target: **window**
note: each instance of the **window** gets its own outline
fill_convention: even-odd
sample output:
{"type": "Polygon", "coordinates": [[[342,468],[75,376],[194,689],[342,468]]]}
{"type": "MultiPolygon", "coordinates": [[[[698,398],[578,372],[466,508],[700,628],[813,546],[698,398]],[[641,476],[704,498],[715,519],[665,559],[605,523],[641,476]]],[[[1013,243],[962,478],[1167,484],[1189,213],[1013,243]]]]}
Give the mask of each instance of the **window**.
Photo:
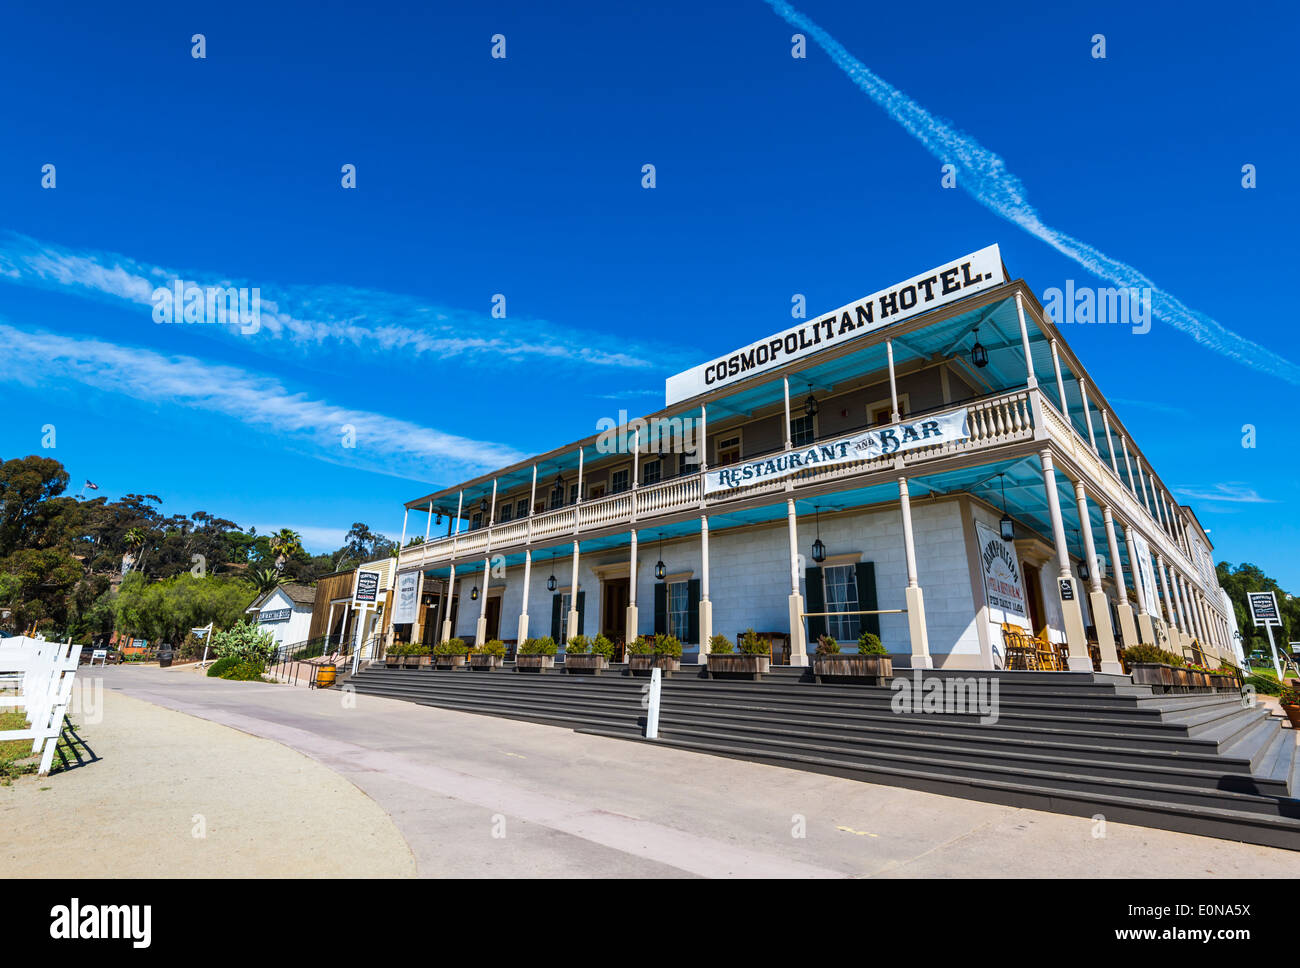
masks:
{"type": "Polygon", "coordinates": [[[682,642],[687,642],[689,634],[689,581],[679,581],[668,583],[668,589],[667,608],[668,632],[682,642]]]}
{"type": "MultiPolygon", "coordinates": [[[[856,570],[852,564],[825,567],[823,571],[825,595],[825,611],[829,613],[855,611],[859,610],[856,570]]],[[[827,615],[827,633],[838,641],[852,641],[857,639],[860,633],[860,615],[827,615]]]]}
{"type": "Polygon", "coordinates": [[[528,499],[523,499],[518,501],[515,512],[517,518],[523,518],[528,516],[528,499]]]}
{"type": "Polygon", "coordinates": [[[717,462],[719,466],[732,464],[740,461],[741,451],[741,438],[738,434],[718,441],[717,446],[717,462]]]}
{"type": "Polygon", "coordinates": [[[499,522],[507,522],[511,520],[513,515],[513,507],[510,503],[506,502],[501,507],[499,514],[499,522]]]}
{"type": "Polygon", "coordinates": [[[568,504],[574,504],[577,502],[579,493],[579,487],[577,483],[575,483],[571,485],[570,484],[568,504]]]}
{"type": "Polygon", "coordinates": [[[481,512],[475,512],[471,519],[471,526],[470,530],[477,530],[483,527],[483,516],[481,512]]]}
{"type": "Polygon", "coordinates": [[[656,484],[660,482],[662,473],[662,462],[659,458],[651,461],[647,461],[642,467],[642,483],[646,485],[656,484]]]}
{"type": "Polygon", "coordinates": [[[805,415],[791,419],[790,424],[790,438],[793,447],[805,447],[811,445],[815,440],[814,417],[805,415]]]}
{"type": "MultiPolygon", "coordinates": [[[[871,426],[880,426],[890,424],[892,417],[892,402],[889,398],[870,404],[867,408],[867,418],[871,426]]],[[[898,404],[900,417],[908,415],[909,410],[909,395],[901,392],[898,396],[898,404]]]]}
{"type": "Polygon", "coordinates": [[[617,494],[628,490],[630,473],[628,467],[612,472],[611,479],[611,489],[612,493],[617,494]]]}
{"type": "Polygon", "coordinates": [[[604,497],[606,492],[606,484],[602,482],[598,484],[594,484],[589,487],[588,500],[594,500],[604,497]]]}

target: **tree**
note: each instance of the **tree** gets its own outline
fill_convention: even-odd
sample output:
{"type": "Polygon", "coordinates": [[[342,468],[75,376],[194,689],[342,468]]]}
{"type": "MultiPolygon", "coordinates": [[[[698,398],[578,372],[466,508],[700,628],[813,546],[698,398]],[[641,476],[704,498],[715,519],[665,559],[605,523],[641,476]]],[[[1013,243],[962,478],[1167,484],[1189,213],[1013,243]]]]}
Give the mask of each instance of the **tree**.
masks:
{"type": "Polygon", "coordinates": [[[25,458],[7,460],[0,464],[0,559],[20,548],[42,547],[50,518],[62,506],[51,504],[52,500],[64,492],[70,477],[58,461],[33,455],[25,458]]]}
{"type": "Polygon", "coordinates": [[[270,540],[270,550],[276,557],[275,567],[277,571],[283,571],[286,562],[292,556],[306,555],[301,543],[301,538],[298,533],[286,528],[281,528],[270,540]]]}
{"type": "Polygon", "coordinates": [[[1268,653],[1268,637],[1263,627],[1256,628],[1250,616],[1247,593],[1254,591],[1273,591],[1277,600],[1282,627],[1274,630],[1274,639],[1279,648],[1285,648],[1288,642],[1300,636],[1300,601],[1284,591],[1276,581],[1264,573],[1262,569],[1252,563],[1242,563],[1234,567],[1224,560],[1216,565],[1216,574],[1220,585],[1228,593],[1243,641],[1243,650],[1248,656],[1253,650],[1268,653]]]}

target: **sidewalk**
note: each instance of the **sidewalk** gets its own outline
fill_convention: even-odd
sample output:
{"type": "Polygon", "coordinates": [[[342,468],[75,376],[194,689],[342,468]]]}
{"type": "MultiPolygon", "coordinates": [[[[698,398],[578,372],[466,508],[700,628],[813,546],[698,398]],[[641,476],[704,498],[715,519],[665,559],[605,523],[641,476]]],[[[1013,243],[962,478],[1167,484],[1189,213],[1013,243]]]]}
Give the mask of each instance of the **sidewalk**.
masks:
{"type": "Polygon", "coordinates": [[[1092,820],[982,803],[576,733],[562,729],[335,691],[304,691],[263,684],[216,681],[179,670],[113,668],[104,674],[106,687],[284,743],[328,766],[369,794],[388,813],[410,846],[422,876],[660,877],[669,876],[875,877],[951,876],[960,877],[1293,877],[1300,859],[1292,852],[1112,823],[1100,838],[1092,820]]]}
{"type": "MultiPolygon", "coordinates": [[[[334,772],[282,745],[151,704],[105,687],[102,694],[102,722],[89,707],[71,717],[91,753],[82,764],[42,779],[30,774],[0,788],[0,876],[9,877],[302,877],[411,876],[416,871],[412,854],[390,818],[375,802],[334,772]]],[[[166,676],[172,672],[154,667],[110,667],[103,677],[166,676]]],[[[78,683],[94,682],[101,670],[79,672],[78,683]]],[[[182,666],[172,678],[193,675],[182,666]]]]}

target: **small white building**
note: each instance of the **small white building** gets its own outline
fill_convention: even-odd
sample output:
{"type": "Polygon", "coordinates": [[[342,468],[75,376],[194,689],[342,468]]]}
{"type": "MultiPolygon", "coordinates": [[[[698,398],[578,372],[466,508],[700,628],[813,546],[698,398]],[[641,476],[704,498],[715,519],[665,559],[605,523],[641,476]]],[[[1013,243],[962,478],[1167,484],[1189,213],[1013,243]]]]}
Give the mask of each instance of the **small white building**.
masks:
{"type": "Polygon", "coordinates": [[[246,611],[252,621],[263,630],[271,633],[277,646],[305,643],[308,639],[315,593],[313,588],[295,583],[289,583],[277,587],[259,596],[246,611]]]}

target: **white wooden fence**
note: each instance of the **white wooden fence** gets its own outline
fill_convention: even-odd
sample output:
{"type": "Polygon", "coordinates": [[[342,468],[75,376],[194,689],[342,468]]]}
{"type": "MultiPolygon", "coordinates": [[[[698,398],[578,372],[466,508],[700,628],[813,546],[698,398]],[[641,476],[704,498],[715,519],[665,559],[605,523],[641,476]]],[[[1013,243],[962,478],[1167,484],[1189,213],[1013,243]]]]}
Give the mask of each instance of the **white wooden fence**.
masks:
{"type": "Polygon", "coordinates": [[[29,739],[33,740],[32,753],[40,755],[39,776],[47,776],[51,768],[83,646],[66,643],[49,642],[23,637],[0,639],[0,684],[18,688],[18,694],[0,694],[0,708],[24,708],[30,728],[18,730],[0,730],[0,741],[29,739]]]}

